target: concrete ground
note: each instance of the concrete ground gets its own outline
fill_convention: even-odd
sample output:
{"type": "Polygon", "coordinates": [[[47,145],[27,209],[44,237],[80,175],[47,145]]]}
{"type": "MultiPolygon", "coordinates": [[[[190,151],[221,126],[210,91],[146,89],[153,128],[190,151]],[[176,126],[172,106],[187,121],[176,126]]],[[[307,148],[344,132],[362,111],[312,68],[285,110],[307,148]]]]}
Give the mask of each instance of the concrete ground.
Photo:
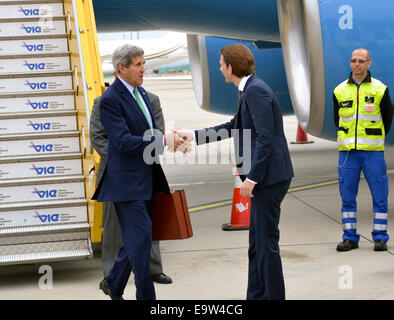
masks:
{"type": "MultiPolygon", "coordinates": [[[[339,253],[335,250],[337,243],[341,241],[342,232],[336,163],[337,159],[336,143],[310,137],[314,144],[296,145],[289,143],[296,138],[297,122],[294,116],[285,116],[284,121],[295,173],[290,190],[283,202],[280,226],[281,236],[280,242],[287,299],[313,300],[330,299],[394,299],[394,246],[389,240],[387,252],[374,252],[371,237],[373,218],[371,197],[365,180],[361,180],[358,199],[358,230],[361,236],[360,249],[339,253]],[[322,182],[330,182],[322,186],[316,185],[322,182]],[[299,189],[300,186],[312,186],[305,189],[299,189]]],[[[248,231],[222,231],[221,224],[230,222],[234,180],[233,165],[230,160],[232,152],[231,141],[212,144],[186,156],[165,154],[163,167],[172,188],[185,190],[189,208],[194,208],[190,214],[194,233],[191,239],[160,242],[165,273],[172,277],[173,283],[169,285],[155,284],[157,298],[170,300],[209,299],[227,300],[232,299],[245,299],[247,280],[247,267],[248,231]],[[198,156],[202,151],[212,156],[212,164],[198,163],[198,156]],[[214,162],[217,149],[225,157],[214,162]],[[203,209],[204,204],[220,203],[210,209],[203,209]]],[[[0,267],[0,299],[46,299],[63,300],[108,299],[97,286],[102,278],[100,252],[96,252],[93,259],[74,261],[62,261],[47,263],[53,269],[53,288],[46,288],[39,284],[44,274],[39,273],[40,264],[6,266],[0,267]]],[[[191,80],[173,80],[145,79],[145,88],[154,92],[160,96],[168,130],[169,128],[201,128],[228,121],[231,117],[206,112],[197,107],[191,80]]],[[[135,289],[132,278],[123,298],[135,300],[135,289]]],[[[386,160],[389,169],[394,169],[394,149],[387,149],[386,160]]],[[[394,218],[389,214],[388,233],[393,234],[394,218]]],[[[393,212],[394,201],[390,194],[389,202],[390,212],[393,212]]],[[[393,174],[389,173],[390,190],[394,187],[393,174]]]]}

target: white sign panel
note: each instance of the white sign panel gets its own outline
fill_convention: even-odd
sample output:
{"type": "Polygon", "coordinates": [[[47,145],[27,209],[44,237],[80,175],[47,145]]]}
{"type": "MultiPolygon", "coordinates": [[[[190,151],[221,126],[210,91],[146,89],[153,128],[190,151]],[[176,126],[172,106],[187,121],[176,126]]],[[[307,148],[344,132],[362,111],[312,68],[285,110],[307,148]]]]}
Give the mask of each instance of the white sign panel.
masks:
{"type": "Polygon", "coordinates": [[[6,10],[0,10],[0,18],[8,19],[11,18],[24,18],[43,17],[60,16],[64,15],[63,12],[63,5],[60,3],[50,4],[30,4],[12,5],[8,5],[6,10]]]}
{"type": "Polygon", "coordinates": [[[72,80],[71,76],[54,76],[50,77],[37,77],[11,78],[1,79],[0,84],[0,93],[21,92],[38,92],[52,90],[59,90],[59,91],[72,89],[72,80]]]}
{"type": "Polygon", "coordinates": [[[66,110],[71,110],[75,109],[74,95],[61,95],[59,96],[35,96],[20,98],[0,98],[0,113],[7,113],[30,112],[37,112],[38,115],[43,112],[49,111],[66,110]]]}
{"type": "Polygon", "coordinates": [[[16,119],[8,119],[0,120],[0,134],[8,134],[31,133],[51,132],[64,131],[73,131],[77,130],[76,116],[64,116],[62,117],[46,117],[38,118],[16,119]]]}
{"type": "Polygon", "coordinates": [[[4,22],[0,23],[0,36],[8,37],[19,36],[33,36],[46,35],[63,34],[66,32],[65,27],[65,21],[49,21],[44,19],[41,21],[37,21],[15,22],[4,22]]]}
{"type": "Polygon", "coordinates": [[[70,66],[69,57],[66,56],[62,57],[54,57],[34,58],[12,59],[0,59],[0,74],[19,73],[39,72],[52,71],[70,71],[70,66]]]}
{"type": "Polygon", "coordinates": [[[0,157],[22,155],[43,155],[48,154],[80,152],[80,146],[78,137],[72,137],[70,138],[63,138],[41,139],[22,140],[6,141],[1,141],[0,146],[0,157]]]}
{"type": "Polygon", "coordinates": [[[68,51],[68,46],[66,38],[61,38],[59,39],[34,39],[14,40],[0,41],[0,55],[21,55],[36,54],[63,53],[68,51]]]}
{"type": "Polygon", "coordinates": [[[4,203],[26,201],[53,200],[62,199],[81,198],[85,198],[84,186],[84,182],[77,182],[73,183],[66,183],[33,185],[15,186],[0,187],[0,203],[4,203]]]}
{"type": "Polygon", "coordinates": [[[0,228],[19,227],[40,225],[44,225],[64,223],[74,223],[87,222],[87,208],[84,206],[80,206],[76,207],[54,208],[39,209],[35,209],[14,211],[8,211],[0,212],[0,228]]]}
{"type": "Polygon", "coordinates": [[[68,175],[82,175],[82,164],[81,159],[71,159],[69,160],[38,161],[30,162],[10,163],[6,163],[0,164],[0,179],[14,179],[25,178],[48,177],[68,175]]]}

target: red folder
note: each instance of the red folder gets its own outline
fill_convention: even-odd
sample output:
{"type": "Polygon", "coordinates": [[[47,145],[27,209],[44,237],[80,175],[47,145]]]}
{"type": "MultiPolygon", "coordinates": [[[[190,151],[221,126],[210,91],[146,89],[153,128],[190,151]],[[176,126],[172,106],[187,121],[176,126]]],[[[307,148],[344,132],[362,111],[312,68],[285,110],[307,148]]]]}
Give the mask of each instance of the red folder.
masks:
{"type": "Polygon", "coordinates": [[[174,190],[169,194],[159,193],[155,194],[153,204],[152,217],[152,241],[169,240],[184,239],[192,237],[193,234],[184,190],[174,190]]]}

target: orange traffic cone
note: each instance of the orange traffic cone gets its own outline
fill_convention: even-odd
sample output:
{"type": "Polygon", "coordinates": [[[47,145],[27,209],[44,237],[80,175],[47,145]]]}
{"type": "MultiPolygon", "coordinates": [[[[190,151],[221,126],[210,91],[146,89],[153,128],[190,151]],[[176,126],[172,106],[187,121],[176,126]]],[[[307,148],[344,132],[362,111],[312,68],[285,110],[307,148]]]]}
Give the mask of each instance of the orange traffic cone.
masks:
{"type": "Polygon", "coordinates": [[[303,144],[314,143],[314,141],[308,141],[308,138],[306,133],[299,124],[298,124],[296,140],[295,142],[291,142],[291,144],[303,144]]]}
{"type": "Polygon", "coordinates": [[[235,178],[232,209],[231,220],[229,224],[223,224],[221,228],[225,231],[238,230],[248,230],[250,225],[250,211],[251,203],[250,199],[243,197],[240,193],[240,189],[242,182],[237,171],[235,178]]]}

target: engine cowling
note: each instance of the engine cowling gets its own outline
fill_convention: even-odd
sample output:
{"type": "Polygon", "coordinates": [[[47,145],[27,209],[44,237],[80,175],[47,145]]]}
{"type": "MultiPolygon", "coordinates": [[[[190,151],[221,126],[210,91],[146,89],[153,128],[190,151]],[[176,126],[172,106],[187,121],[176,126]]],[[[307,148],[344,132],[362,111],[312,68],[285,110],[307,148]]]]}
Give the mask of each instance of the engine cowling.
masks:
{"type": "Polygon", "coordinates": [[[237,37],[241,39],[256,40],[279,41],[279,32],[276,0],[259,0],[247,1],[241,4],[238,0],[215,1],[207,0],[177,0],[157,1],[135,0],[94,0],[94,9],[98,32],[107,32],[149,30],[178,30],[183,32],[216,36],[222,36],[232,38],[237,37]]]}
{"type": "Polygon", "coordinates": [[[283,61],[280,44],[276,43],[256,43],[263,49],[256,49],[251,42],[197,35],[187,35],[188,46],[191,69],[196,98],[200,106],[207,111],[224,114],[235,114],[238,108],[237,101],[237,88],[232,84],[226,83],[219,69],[220,52],[221,48],[228,44],[238,42],[248,46],[255,58],[256,66],[256,73],[271,87],[278,97],[280,102],[283,114],[290,114],[294,113],[292,107],[285,76],[283,61]]]}

